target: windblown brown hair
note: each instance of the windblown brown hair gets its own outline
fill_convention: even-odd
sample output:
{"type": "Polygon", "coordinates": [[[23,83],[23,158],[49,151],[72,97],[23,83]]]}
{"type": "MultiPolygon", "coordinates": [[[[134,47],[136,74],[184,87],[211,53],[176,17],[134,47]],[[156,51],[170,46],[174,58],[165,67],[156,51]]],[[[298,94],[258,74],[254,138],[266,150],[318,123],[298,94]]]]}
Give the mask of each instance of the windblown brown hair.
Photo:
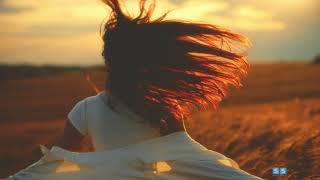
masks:
{"type": "Polygon", "coordinates": [[[140,0],[140,14],[136,17],[131,17],[123,10],[122,6],[118,0],[103,0],[112,10],[110,18],[105,25],[103,37],[104,43],[103,57],[109,69],[109,79],[110,83],[108,88],[112,94],[120,99],[134,111],[157,126],[161,120],[172,121],[179,121],[188,116],[194,109],[201,110],[216,107],[226,94],[228,86],[239,87],[241,79],[247,74],[248,66],[245,53],[240,51],[248,45],[248,40],[242,36],[210,24],[193,23],[182,21],[165,20],[166,14],[158,19],[150,20],[155,7],[154,2],[146,9],[146,0],[140,0]]]}

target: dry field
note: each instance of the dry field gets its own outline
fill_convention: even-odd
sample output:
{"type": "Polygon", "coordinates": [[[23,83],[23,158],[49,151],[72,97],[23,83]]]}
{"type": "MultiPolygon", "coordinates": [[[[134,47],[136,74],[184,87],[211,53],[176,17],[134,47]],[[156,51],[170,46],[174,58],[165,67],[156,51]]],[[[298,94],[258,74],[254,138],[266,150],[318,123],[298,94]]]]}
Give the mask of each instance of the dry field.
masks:
{"type": "MultiPolygon", "coordinates": [[[[296,63],[297,64],[276,64],[254,65],[249,77],[244,83],[244,88],[232,91],[231,95],[225,100],[216,112],[207,112],[196,115],[193,120],[187,123],[188,129],[192,136],[210,149],[220,152],[234,159],[244,170],[267,179],[273,179],[280,178],[271,176],[271,168],[275,166],[283,166],[288,168],[289,174],[279,179],[320,179],[320,65],[296,63]]],[[[65,117],[73,105],[82,98],[96,93],[86,79],[86,74],[90,74],[92,81],[102,88],[105,74],[100,69],[86,69],[48,70],[30,69],[22,72],[14,69],[0,68],[0,79],[1,85],[0,102],[0,177],[9,175],[31,163],[39,152],[38,145],[42,144],[49,145],[55,142],[62,130],[65,117]]]]}

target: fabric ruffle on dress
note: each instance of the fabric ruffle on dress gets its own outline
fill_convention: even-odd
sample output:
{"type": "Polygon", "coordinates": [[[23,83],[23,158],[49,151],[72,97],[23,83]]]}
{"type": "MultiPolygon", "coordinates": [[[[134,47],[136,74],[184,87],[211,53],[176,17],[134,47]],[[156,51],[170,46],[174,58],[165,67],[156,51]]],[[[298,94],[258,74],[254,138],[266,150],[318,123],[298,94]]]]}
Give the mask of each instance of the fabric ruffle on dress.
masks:
{"type": "Polygon", "coordinates": [[[9,177],[10,180],[86,180],[124,179],[161,179],[165,180],[200,179],[233,179],[237,180],[248,179],[260,179],[241,170],[235,162],[219,153],[209,150],[194,140],[185,132],[179,132],[121,148],[99,152],[79,153],[68,151],[59,147],[54,147],[50,150],[42,146],[41,148],[44,155],[39,161],[12,176],[9,177]]]}

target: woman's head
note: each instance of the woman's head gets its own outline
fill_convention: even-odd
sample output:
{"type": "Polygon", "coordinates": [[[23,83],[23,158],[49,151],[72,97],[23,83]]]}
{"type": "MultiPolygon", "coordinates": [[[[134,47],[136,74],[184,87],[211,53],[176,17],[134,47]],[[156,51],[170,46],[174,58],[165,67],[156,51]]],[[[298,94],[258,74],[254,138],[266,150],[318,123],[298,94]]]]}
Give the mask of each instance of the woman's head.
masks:
{"type": "Polygon", "coordinates": [[[242,78],[246,75],[248,68],[248,64],[246,58],[246,54],[240,52],[241,48],[246,47],[248,43],[247,39],[242,36],[209,24],[192,23],[190,22],[165,20],[165,15],[155,20],[151,20],[151,16],[155,6],[153,5],[146,9],[145,4],[145,0],[140,0],[140,14],[136,17],[131,17],[124,10],[118,0],[103,0],[112,10],[111,16],[105,26],[103,37],[104,43],[104,48],[103,55],[106,63],[109,68],[109,76],[110,86],[108,87],[112,94],[122,100],[133,110],[140,115],[154,124],[158,124],[162,118],[169,121],[181,121],[183,116],[187,116],[195,109],[201,110],[211,108],[215,108],[226,94],[228,87],[233,86],[238,87],[242,78]]]}

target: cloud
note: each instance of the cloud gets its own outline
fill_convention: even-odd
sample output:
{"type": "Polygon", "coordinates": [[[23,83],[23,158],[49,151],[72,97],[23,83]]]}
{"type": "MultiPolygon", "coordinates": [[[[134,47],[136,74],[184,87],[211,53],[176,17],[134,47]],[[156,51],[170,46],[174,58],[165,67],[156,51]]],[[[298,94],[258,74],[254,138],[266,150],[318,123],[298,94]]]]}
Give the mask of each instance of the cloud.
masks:
{"type": "Polygon", "coordinates": [[[24,12],[29,11],[33,9],[33,7],[27,6],[18,6],[12,5],[5,0],[0,0],[0,14],[15,14],[24,12]]]}
{"type": "Polygon", "coordinates": [[[272,13],[264,10],[259,9],[253,6],[247,5],[239,5],[241,6],[236,6],[232,11],[233,15],[236,16],[244,18],[253,19],[268,19],[273,17],[272,13]]]}
{"type": "MultiPolygon", "coordinates": [[[[93,32],[99,24],[107,14],[105,6],[97,1],[79,0],[75,3],[70,0],[65,0],[45,1],[40,4],[37,0],[0,0],[0,14],[10,14],[10,17],[2,18],[13,22],[22,27],[23,32],[29,30],[29,34],[50,35],[67,35],[71,33],[72,25],[74,28],[75,34],[85,33],[90,31],[93,32]],[[23,16],[19,16],[19,13],[27,11],[23,16]],[[60,28],[53,28],[53,24],[60,28]],[[78,24],[77,26],[73,24],[78,24]]],[[[156,12],[154,17],[158,17],[167,11],[174,10],[167,16],[172,19],[180,19],[199,22],[211,23],[242,31],[279,31],[286,28],[286,24],[277,18],[272,11],[264,10],[258,8],[252,5],[248,2],[242,4],[233,2],[230,0],[164,0],[158,2],[156,12]]],[[[138,0],[127,0],[126,3],[130,12],[137,12],[138,4],[138,0]]]]}
{"type": "Polygon", "coordinates": [[[247,5],[241,5],[243,6],[238,6],[234,9],[233,13],[233,17],[234,17],[236,21],[236,25],[241,26],[241,23],[243,28],[243,29],[251,31],[257,31],[261,30],[268,31],[277,31],[284,30],[286,27],[286,23],[282,21],[275,18],[273,12],[259,9],[253,6],[247,5]]]}
{"type": "Polygon", "coordinates": [[[244,3],[242,4],[230,1],[231,0],[203,0],[199,1],[191,0],[170,0],[169,3],[174,10],[169,16],[170,18],[177,19],[182,19],[194,21],[205,22],[215,24],[220,26],[224,26],[231,29],[236,29],[242,31],[280,31],[286,29],[286,23],[278,19],[275,15],[271,10],[264,10],[258,7],[251,5],[253,3],[244,3]]]}
{"type": "MultiPolygon", "coordinates": [[[[45,0],[41,1],[37,0],[0,0],[0,59],[15,59],[15,61],[26,59],[30,59],[30,61],[49,62],[58,62],[57,59],[62,59],[58,63],[63,63],[68,60],[78,63],[79,58],[83,64],[90,62],[95,62],[100,58],[102,43],[99,34],[100,25],[104,18],[108,16],[109,9],[99,0],[45,0]]],[[[254,51],[259,53],[256,57],[265,57],[266,46],[277,47],[269,50],[267,54],[271,56],[288,44],[294,46],[296,39],[295,36],[299,35],[301,42],[305,42],[305,37],[310,36],[310,41],[314,42],[317,40],[313,36],[318,28],[316,6],[311,4],[307,6],[307,2],[315,1],[317,4],[318,0],[295,0],[294,3],[289,0],[280,1],[276,0],[263,1],[241,0],[157,0],[157,7],[154,17],[158,17],[167,11],[174,10],[168,15],[168,19],[182,19],[194,22],[201,22],[214,24],[220,26],[248,35],[254,44],[254,51]],[[313,33],[306,33],[313,29],[313,33]],[[279,45],[279,38],[283,44],[279,45]],[[309,9],[313,6],[315,10],[309,9]],[[286,28],[290,26],[290,31],[286,28]]],[[[138,7],[137,0],[121,0],[127,4],[129,13],[137,12],[138,7]]],[[[296,42],[296,46],[301,45],[296,42]]]]}
{"type": "Polygon", "coordinates": [[[278,20],[271,11],[262,10],[253,6],[245,5],[238,5],[231,8],[226,12],[222,15],[211,13],[207,18],[210,22],[214,23],[231,28],[232,29],[237,29],[241,31],[281,31],[286,29],[287,25],[284,21],[278,20]]]}
{"type": "Polygon", "coordinates": [[[69,25],[61,24],[58,24],[54,25],[39,25],[31,26],[21,31],[14,31],[10,29],[2,30],[0,32],[2,35],[22,37],[45,37],[49,38],[66,37],[77,36],[95,33],[99,31],[99,27],[98,27],[94,24],[67,24],[69,25]]]}
{"type": "Polygon", "coordinates": [[[66,0],[44,1],[40,3],[36,0],[0,0],[1,7],[11,7],[11,13],[0,13],[0,25],[1,27],[0,32],[2,36],[8,36],[12,37],[16,36],[21,38],[24,37],[40,37],[52,38],[72,36],[79,36],[91,34],[97,34],[99,31],[100,25],[103,20],[103,17],[107,14],[102,3],[94,3],[89,0],[78,0],[76,4],[74,1],[66,0]],[[19,8],[28,7],[33,10],[26,11],[22,14],[12,10],[19,7],[19,8]]]}
{"type": "Polygon", "coordinates": [[[227,1],[215,0],[202,0],[199,4],[199,1],[191,0],[184,0],[179,3],[179,4],[175,3],[169,4],[173,10],[169,15],[169,17],[180,19],[198,21],[206,21],[206,17],[208,14],[215,13],[220,13],[225,11],[228,10],[230,5],[227,1]]]}

